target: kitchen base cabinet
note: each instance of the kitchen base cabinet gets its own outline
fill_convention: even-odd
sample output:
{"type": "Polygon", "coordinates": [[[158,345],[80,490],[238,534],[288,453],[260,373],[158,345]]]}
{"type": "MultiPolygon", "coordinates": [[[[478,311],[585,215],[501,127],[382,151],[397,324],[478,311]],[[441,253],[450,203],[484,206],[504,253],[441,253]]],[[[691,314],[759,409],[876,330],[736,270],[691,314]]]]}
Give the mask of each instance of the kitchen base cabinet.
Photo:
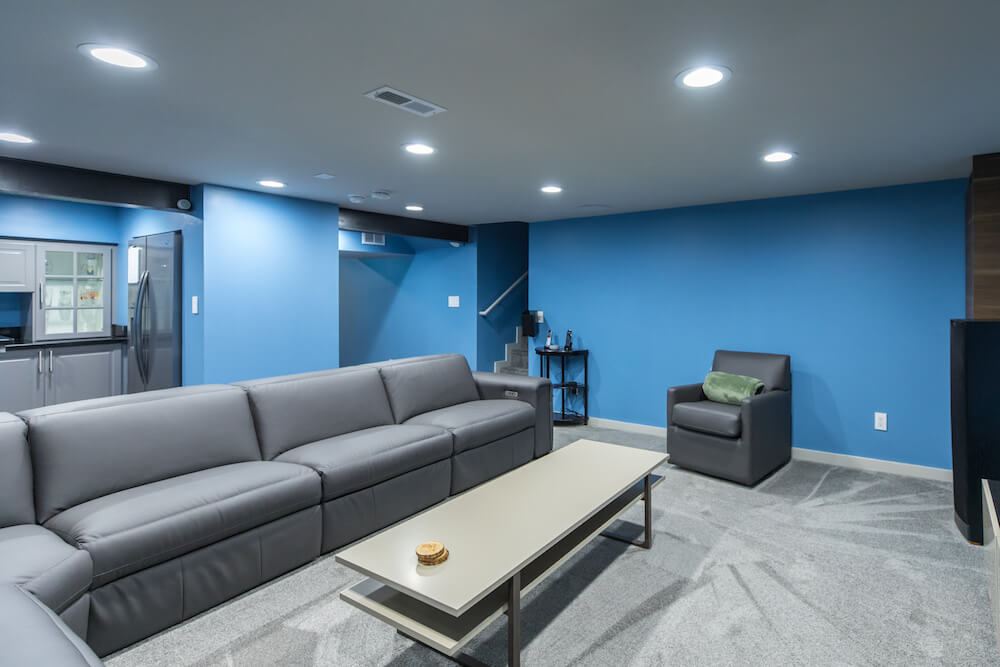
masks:
{"type": "Polygon", "coordinates": [[[0,353],[0,411],[14,412],[45,406],[45,391],[47,379],[44,363],[44,351],[39,349],[29,349],[0,353]]]}
{"type": "Polygon", "coordinates": [[[122,368],[125,346],[117,342],[108,344],[70,345],[13,350],[0,354],[0,411],[13,412],[54,404],[122,394],[122,368]]]}
{"type": "Polygon", "coordinates": [[[48,348],[48,373],[46,391],[46,405],[122,394],[122,367],[123,345],[83,345],[80,346],[48,348]]]}

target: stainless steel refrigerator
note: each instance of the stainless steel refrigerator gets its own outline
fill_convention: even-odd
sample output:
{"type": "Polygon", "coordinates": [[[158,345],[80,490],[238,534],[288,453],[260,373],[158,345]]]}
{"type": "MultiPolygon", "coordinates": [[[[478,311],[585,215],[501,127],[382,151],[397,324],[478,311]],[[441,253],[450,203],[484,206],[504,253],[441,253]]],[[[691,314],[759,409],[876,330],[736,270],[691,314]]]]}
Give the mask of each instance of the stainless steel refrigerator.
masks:
{"type": "Polygon", "coordinates": [[[182,288],[181,279],[182,257],[182,233],[178,231],[134,238],[129,242],[128,253],[128,393],[181,386],[182,322],[182,288]]]}

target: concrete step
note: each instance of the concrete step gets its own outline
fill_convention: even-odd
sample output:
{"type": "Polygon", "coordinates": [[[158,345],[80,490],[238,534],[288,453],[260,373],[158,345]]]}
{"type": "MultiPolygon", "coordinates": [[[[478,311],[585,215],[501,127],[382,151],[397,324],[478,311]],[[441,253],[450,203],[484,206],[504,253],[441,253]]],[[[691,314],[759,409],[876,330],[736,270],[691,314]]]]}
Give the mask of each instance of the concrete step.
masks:
{"type": "Polygon", "coordinates": [[[528,369],[524,368],[509,366],[511,365],[498,365],[495,372],[499,374],[506,374],[526,376],[528,375],[528,369]]]}

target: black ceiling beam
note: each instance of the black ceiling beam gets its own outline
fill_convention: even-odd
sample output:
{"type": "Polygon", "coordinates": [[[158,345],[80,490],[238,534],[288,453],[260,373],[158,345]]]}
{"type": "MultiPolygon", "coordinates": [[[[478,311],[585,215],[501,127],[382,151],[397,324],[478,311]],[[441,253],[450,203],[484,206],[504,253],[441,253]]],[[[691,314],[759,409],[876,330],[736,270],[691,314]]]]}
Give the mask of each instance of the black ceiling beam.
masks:
{"type": "Polygon", "coordinates": [[[0,157],[0,192],[15,194],[37,196],[84,202],[138,207],[165,210],[185,210],[184,205],[190,208],[191,192],[190,185],[32,161],[0,157]]]}
{"type": "Polygon", "coordinates": [[[466,243],[469,239],[469,228],[461,225],[422,220],[393,215],[370,212],[344,208],[340,208],[339,228],[347,230],[413,236],[466,243]]]}
{"type": "Polygon", "coordinates": [[[991,154],[983,154],[973,156],[973,167],[972,178],[993,178],[1000,177],[1000,153],[993,153],[991,154]]]}

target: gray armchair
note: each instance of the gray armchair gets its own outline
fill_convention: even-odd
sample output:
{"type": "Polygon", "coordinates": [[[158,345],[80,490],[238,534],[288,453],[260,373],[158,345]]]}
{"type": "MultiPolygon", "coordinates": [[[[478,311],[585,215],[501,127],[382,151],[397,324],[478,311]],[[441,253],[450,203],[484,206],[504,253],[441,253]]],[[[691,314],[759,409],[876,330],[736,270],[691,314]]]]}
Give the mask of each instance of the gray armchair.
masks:
{"type": "Polygon", "coordinates": [[[790,356],[784,355],[717,350],[711,370],[756,377],[765,384],[763,393],[743,400],[740,406],[709,402],[703,393],[701,383],[670,387],[667,394],[667,447],[671,464],[747,485],[753,485],[789,461],[791,456],[791,389],[790,356]]]}

